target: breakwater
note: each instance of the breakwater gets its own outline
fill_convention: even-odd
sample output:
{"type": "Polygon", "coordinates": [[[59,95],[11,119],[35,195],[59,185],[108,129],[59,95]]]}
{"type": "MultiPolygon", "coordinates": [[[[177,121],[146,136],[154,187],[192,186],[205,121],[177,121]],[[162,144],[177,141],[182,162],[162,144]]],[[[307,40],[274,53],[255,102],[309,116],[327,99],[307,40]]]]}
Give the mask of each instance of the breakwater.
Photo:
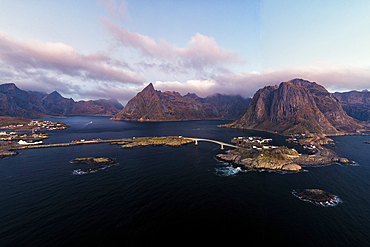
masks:
{"type": "Polygon", "coordinates": [[[121,142],[126,140],[128,139],[112,139],[110,140],[92,140],[76,142],[63,143],[49,144],[43,144],[37,145],[39,144],[33,145],[27,145],[12,147],[11,150],[19,150],[26,149],[43,148],[56,147],[73,146],[78,145],[95,144],[102,143],[121,142]]]}
{"type": "Polygon", "coordinates": [[[142,146],[157,145],[178,146],[190,143],[195,141],[189,138],[169,137],[138,137],[140,138],[128,139],[130,138],[119,139],[115,139],[103,140],[99,139],[80,141],[75,141],[66,143],[46,144],[24,145],[12,147],[10,150],[17,150],[30,149],[41,148],[60,147],[80,145],[93,144],[105,143],[109,143],[117,145],[122,145],[121,148],[129,148],[142,146]]]}

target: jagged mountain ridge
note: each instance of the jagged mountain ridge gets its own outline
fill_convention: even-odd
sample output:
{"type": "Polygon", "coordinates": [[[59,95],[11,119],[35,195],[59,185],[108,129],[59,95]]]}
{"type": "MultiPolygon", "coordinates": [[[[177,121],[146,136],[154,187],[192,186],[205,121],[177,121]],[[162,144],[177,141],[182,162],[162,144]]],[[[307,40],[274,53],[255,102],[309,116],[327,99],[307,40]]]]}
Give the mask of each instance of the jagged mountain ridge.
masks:
{"type": "Polygon", "coordinates": [[[359,120],[364,121],[370,122],[370,92],[366,90],[362,91],[355,91],[345,92],[341,93],[337,92],[333,94],[340,102],[343,108],[349,116],[359,120]]]}
{"type": "Polygon", "coordinates": [[[91,115],[112,116],[118,113],[123,107],[117,100],[113,99],[109,100],[81,101],[76,101],[62,97],[57,91],[55,91],[49,94],[38,92],[28,92],[20,89],[13,83],[0,84],[0,116],[24,117],[29,118],[33,118],[51,116],[80,115],[91,115]]]}
{"type": "Polygon", "coordinates": [[[114,120],[137,121],[170,121],[193,120],[220,119],[235,119],[246,110],[249,100],[245,99],[240,96],[234,96],[218,94],[204,98],[200,98],[195,94],[189,94],[182,96],[176,91],[171,92],[169,91],[163,92],[154,89],[153,83],[151,83],[129,101],[122,111],[112,118],[114,120]]]}
{"type": "Polygon", "coordinates": [[[308,133],[339,134],[351,132],[355,132],[363,127],[360,123],[346,114],[338,100],[323,87],[314,82],[310,82],[302,79],[294,79],[287,82],[283,82],[278,86],[267,86],[257,91],[253,97],[246,112],[231,124],[225,125],[227,127],[253,129],[277,132],[285,134],[300,133],[308,133]]]}
{"type": "Polygon", "coordinates": [[[2,116],[25,117],[29,118],[40,117],[47,115],[43,106],[38,96],[33,94],[29,94],[25,91],[18,88],[15,84],[11,83],[5,84],[0,84],[0,115],[2,116]]]}

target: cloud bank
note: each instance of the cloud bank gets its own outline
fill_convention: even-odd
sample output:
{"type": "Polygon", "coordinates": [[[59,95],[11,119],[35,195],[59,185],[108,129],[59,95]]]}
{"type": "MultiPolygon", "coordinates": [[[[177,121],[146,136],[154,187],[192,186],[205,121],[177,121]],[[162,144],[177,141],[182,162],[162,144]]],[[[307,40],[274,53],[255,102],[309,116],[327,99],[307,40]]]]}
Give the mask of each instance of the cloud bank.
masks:
{"type": "Polygon", "coordinates": [[[71,76],[80,76],[90,79],[106,81],[112,80],[123,83],[141,84],[143,80],[143,76],[138,75],[134,72],[119,67],[111,66],[112,59],[102,53],[89,54],[87,55],[80,54],[73,48],[62,43],[45,43],[34,40],[20,42],[13,39],[5,33],[0,33],[0,59],[16,70],[41,69],[58,72],[71,76]]]}
{"type": "Polygon", "coordinates": [[[201,71],[211,67],[227,65],[243,62],[236,52],[226,50],[218,46],[214,38],[197,33],[192,37],[188,43],[188,47],[184,48],[180,48],[169,44],[163,39],[157,41],[147,36],[122,28],[117,27],[117,25],[105,18],[100,17],[100,19],[107,29],[122,46],[133,48],[140,52],[144,61],[148,58],[154,59],[159,62],[160,66],[165,67],[169,64],[176,65],[177,68],[172,69],[179,73],[184,73],[184,68],[197,71],[201,71]]]}
{"type": "MultiPolygon", "coordinates": [[[[35,40],[21,41],[17,41],[4,32],[0,32],[0,83],[14,82],[26,89],[45,91],[60,90],[61,93],[68,94],[82,95],[91,88],[98,88],[104,86],[116,84],[115,88],[121,85],[141,85],[144,81],[144,76],[140,73],[135,72],[128,69],[126,64],[116,60],[102,52],[84,55],[79,53],[72,47],[62,43],[55,43],[43,42],[35,40]]],[[[104,90],[102,90],[100,95],[104,95],[104,90]]]]}
{"type": "Polygon", "coordinates": [[[165,91],[177,91],[183,94],[190,92],[196,93],[200,96],[205,97],[215,93],[240,95],[244,97],[252,97],[257,90],[269,85],[277,85],[281,82],[288,81],[295,78],[300,78],[315,82],[327,88],[331,92],[369,89],[370,81],[370,68],[360,68],[322,61],[318,61],[302,66],[289,68],[282,70],[267,70],[260,72],[250,72],[234,73],[230,72],[219,75],[215,75],[208,79],[189,80],[182,83],[178,81],[158,81],[154,83],[156,88],[165,91]]]}

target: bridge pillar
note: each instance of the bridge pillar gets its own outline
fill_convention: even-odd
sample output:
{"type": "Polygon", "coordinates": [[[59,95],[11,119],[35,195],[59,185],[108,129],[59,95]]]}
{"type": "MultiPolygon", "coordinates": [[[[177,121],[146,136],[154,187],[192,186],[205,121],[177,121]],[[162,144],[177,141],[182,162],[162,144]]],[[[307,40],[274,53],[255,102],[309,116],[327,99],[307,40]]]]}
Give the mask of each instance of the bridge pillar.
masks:
{"type": "Polygon", "coordinates": [[[198,141],[196,139],[195,141],[195,145],[198,145],[198,141]]]}
{"type": "Polygon", "coordinates": [[[221,150],[224,150],[224,146],[225,145],[221,144],[221,150]]]}

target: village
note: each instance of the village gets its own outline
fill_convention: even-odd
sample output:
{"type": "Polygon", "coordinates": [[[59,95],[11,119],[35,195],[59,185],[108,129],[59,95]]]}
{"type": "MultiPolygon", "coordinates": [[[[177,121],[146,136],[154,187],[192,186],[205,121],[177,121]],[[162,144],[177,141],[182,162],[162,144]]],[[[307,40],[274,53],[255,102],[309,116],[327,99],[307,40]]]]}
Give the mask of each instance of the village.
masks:
{"type": "Polygon", "coordinates": [[[314,144],[308,143],[303,144],[299,141],[307,137],[305,133],[301,133],[299,134],[295,134],[291,135],[291,137],[286,139],[286,140],[288,143],[292,143],[298,145],[298,144],[302,145],[303,149],[305,149],[306,150],[308,154],[314,154],[318,152],[317,148],[314,144]]]}
{"type": "Polygon", "coordinates": [[[49,134],[45,133],[39,133],[38,134],[36,130],[33,130],[32,132],[28,134],[19,132],[15,132],[13,131],[8,133],[7,131],[0,132],[0,141],[4,143],[11,144],[17,143],[21,145],[34,144],[40,144],[42,143],[42,139],[44,139],[48,138],[49,134]]]}
{"type": "Polygon", "coordinates": [[[271,138],[267,139],[262,138],[262,137],[253,136],[251,137],[234,137],[230,142],[240,147],[249,147],[253,149],[261,150],[265,149],[265,150],[278,148],[276,147],[278,146],[269,145],[269,144],[272,140],[271,138]]]}
{"type": "Polygon", "coordinates": [[[69,126],[63,123],[57,122],[56,121],[40,120],[20,119],[23,120],[15,124],[9,124],[0,127],[0,129],[9,129],[9,132],[5,131],[0,131],[0,138],[1,146],[33,145],[37,144],[41,144],[44,142],[41,140],[48,138],[49,133],[42,133],[39,131],[62,130],[68,128],[69,126]],[[26,131],[26,132],[30,131],[30,133],[17,132],[19,131],[26,131]]]}
{"type": "Polygon", "coordinates": [[[51,130],[55,130],[66,129],[68,126],[62,123],[57,122],[53,121],[43,120],[32,120],[27,124],[13,124],[0,127],[2,129],[34,129],[51,130]]]}

